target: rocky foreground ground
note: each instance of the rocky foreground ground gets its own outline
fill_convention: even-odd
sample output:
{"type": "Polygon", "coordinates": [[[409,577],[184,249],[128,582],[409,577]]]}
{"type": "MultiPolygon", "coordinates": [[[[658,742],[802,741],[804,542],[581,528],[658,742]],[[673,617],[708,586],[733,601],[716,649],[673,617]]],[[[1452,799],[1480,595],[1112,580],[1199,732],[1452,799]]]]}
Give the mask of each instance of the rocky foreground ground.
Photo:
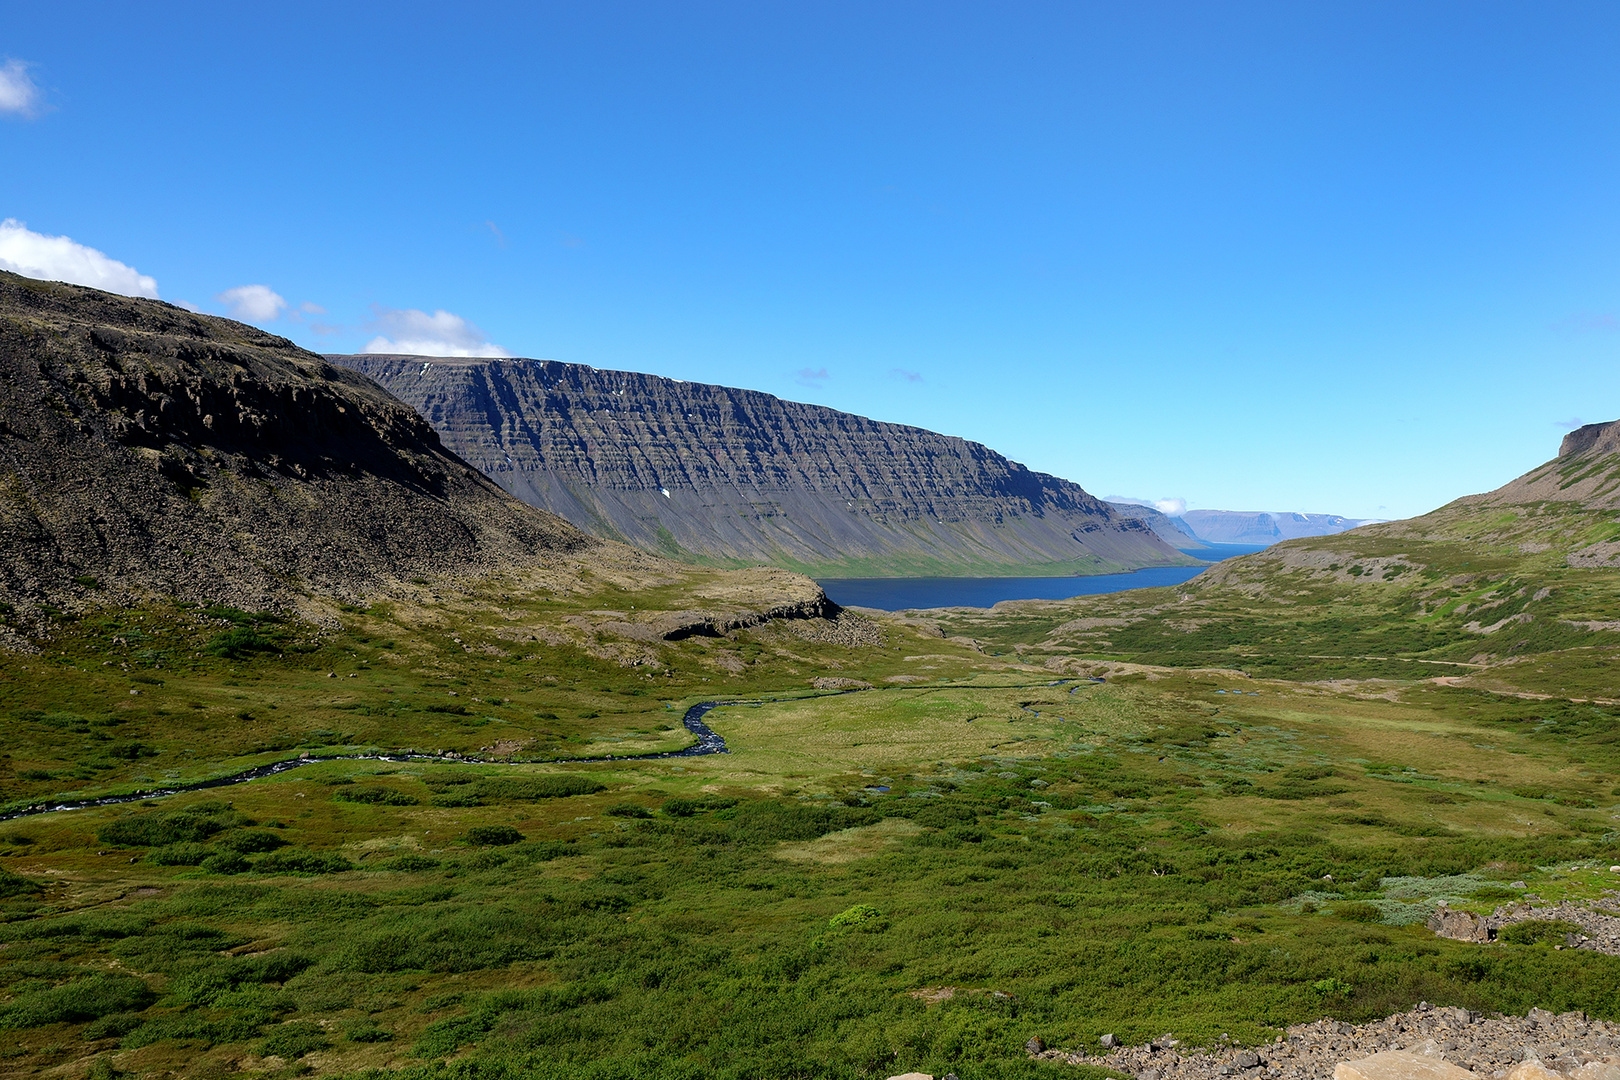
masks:
{"type": "Polygon", "coordinates": [[[1323,1080],[1334,1075],[1337,1066],[1389,1051],[1405,1051],[1467,1070],[1481,1077],[1503,1078],[1524,1062],[1536,1063],[1553,1075],[1519,1075],[1513,1080],[1620,1080],[1620,1025],[1591,1020],[1581,1013],[1552,1014],[1535,1008],[1526,1016],[1486,1016],[1460,1008],[1431,1006],[1424,1002],[1413,1010],[1360,1026],[1326,1019],[1292,1027],[1268,1047],[1184,1051],[1168,1035],[1143,1046],[1100,1048],[1101,1054],[1031,1047],[1039,1058],[1109,1068],[1143,1080],[1215,1080],[1232,1076],[1250,1080],[1323,1080]]]}
{"type": "MultiPolygon", "coordinates": [[[[1028,1048],[1035,1059],[1107,1068],[1143,1080],[1470,1080],[1620,1080],[1620,1025],[1593,1020],[1578,1012],[1557,1015],[1535,1008],[1526,1016],[1486,1016],[1463,1009],[1421,1004],[1413,1010],[1360,1026],[1326,1019],[1291,1027],[1270,1046],[1190,1050],[1168,1035],[1141,1046],[1117,1046],[1112,1036],[1104,1036],[1098,1052],[1044,1047],[1040,1039],[1032,1039],[1028,1048]]],[[[927,1074],[909,1073],[890,1080],[936,1080],[927,1074]]]]}

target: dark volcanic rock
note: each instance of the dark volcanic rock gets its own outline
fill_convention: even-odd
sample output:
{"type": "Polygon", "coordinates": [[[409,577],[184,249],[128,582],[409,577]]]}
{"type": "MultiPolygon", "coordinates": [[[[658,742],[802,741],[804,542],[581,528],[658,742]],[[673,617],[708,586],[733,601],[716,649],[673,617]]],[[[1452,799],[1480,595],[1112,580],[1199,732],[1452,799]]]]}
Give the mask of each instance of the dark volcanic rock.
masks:
{"type": "Polygon", "coordinates": [[[159,596],[260,608],[293,606],[301,594],[356,599],[391,581],[537,563],[601,544],[563,521],[521,505],[444,448],[430,425],[363,377],[245,324],[185,312],[169,305],[0,273],[0,595],[25,612],[43,603],[124,602],[159,596]]]}
{"type": "Polygon", "coordinates": [[[336,355],[331,360],[367,374],[427,417],[450,447],[519,498],[557,513],[589,531],[663,554],[733,562],[766,562],[819,572],[1004,573],[1041,565],[1082,573],[1190,563],[1139,521],[1124,518],[1071,482],[1028,470],[977,443],[743,390],[547,361],[336,355]]]}

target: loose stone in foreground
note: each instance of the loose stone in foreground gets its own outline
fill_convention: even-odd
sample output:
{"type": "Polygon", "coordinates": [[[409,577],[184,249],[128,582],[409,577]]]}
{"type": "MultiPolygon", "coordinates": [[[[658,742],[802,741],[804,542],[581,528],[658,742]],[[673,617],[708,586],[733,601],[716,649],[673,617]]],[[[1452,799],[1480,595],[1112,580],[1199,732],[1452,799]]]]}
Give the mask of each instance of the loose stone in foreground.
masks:
{"type": "Polygon", "coordinates": [[[1400,1051],[1386,1051],[1355,1061],[1338,1063],[1334,1071],[1334,1080],[1477,1080],[1476,1073],[1449,1063],[1437,1056],[1400,1051]]]}

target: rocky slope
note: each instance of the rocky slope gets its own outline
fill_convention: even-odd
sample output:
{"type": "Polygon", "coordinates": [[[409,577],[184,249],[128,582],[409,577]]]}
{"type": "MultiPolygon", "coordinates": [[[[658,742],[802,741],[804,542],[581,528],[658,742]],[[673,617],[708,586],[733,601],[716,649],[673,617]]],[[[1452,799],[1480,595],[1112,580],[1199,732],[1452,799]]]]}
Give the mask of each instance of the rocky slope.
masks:
{"type": "Polygon", "coordinates": [[[553,561],[602,546],[565,522],[520,504],[443,448],[431,427],[368,380],[251,327],[149,301],[0,274],[0,594],[13,608],[168,597],[253,608],[284,607],[301,595],[355,599],[393,580],[553,561]]]}
{"type": "Polygon", "coordinates": [[[523,501],[556,512],[585,530],[670,556],[722,564],[769,563],[821,574],[1093,573],[1189,562],[1139,521],[1123,518],[1075,484],[1026,469],[977,443],[749,391],[539,360],[457,360],[396,356],[332,356],[330,360],[366,374],[419,411],[439,431],[444,443],[523,501]]]}

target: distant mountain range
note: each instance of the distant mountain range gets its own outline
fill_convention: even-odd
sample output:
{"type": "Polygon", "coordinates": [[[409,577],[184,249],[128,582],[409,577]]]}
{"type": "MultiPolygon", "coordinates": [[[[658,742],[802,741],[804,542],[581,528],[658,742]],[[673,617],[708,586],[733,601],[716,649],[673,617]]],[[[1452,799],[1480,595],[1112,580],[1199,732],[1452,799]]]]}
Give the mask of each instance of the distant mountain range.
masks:
{"type": "Polygon", "coordinates": [[[1380,519],[1352,519],[1337,515],[1255,511],[1193,510],[1172,517],[1152,506],[1115,497],[1108,504],[1123,515],[1137,518],[1147,524],[1163,539],[1180,550],[1194,552],[1209,544],[1268,545],[1282,540],[1335,534],[1375,522],[1380,519]]]}
{"type": "Polygon", "coordinates": [[[686,561],[719,565],[771,564],[820,576],[1035,575],[1092,574],[1193,562],[1135,516],[1124,515],[1068,480],[1032,471],[975,442],[750,391],[552,361],[361,355],[327,357],[372,378],[427,419],[448,447],[518,498],[561,516],[588,532],[686,561]]]}

